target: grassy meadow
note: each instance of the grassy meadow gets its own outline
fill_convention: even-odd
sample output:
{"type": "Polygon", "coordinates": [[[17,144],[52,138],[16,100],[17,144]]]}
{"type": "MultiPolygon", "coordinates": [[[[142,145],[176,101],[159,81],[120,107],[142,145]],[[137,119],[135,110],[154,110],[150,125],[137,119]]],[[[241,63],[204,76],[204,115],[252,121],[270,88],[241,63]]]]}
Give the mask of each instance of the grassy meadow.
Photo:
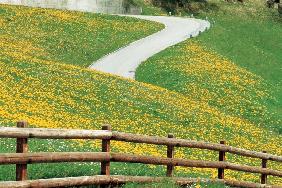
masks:
{"type": "MultiPolygon", "coordinates": [[[[136,80],[155,85],[177,92],[221,110],[226,114],[242,118],[245,122],[250,122],[261,128],[265,132],[275,133],[277,138],[281,137],[282,131],[282,115],[281,111],[282,107],[282,81],[281,77],[282,73],[282,39],[281,35],[282,31],[282,21],[278,14],[277,10],[267,9],[262,1],[247,1],[243,4],[239,3],[231,3],[214,0],[209,2],[213,9],[206,11],[199,11],[196,15],[201,18],[208,18],[212,24],[212,28],[195,39],[189,40],[165,50],[146,61],[137,69],[136,76],[136,80]]],[[[237,127],[243,132],[249,131],[253,132],[249,139],[252,140],[256,137],[261,137],[263,133],[258,134],[249,125],[242,128],[237,127]]],[[[217,127],[227,134],[233,132],[232,130],[225,127],[217,127]]],[[[263,139],[258,139],[258,142],[263,142],[263,139]]],[[[277,142],[277,147],[282,147],[277,142]]]]}
{"type": "Polygon", "coordinates": [[[34,59],[34,61],[41,60],[61,63],[75,65],[87,68],[91,63],[105,55],[136,40],[151,34],[163,28],[163,25],[157,23],[153,24],[146,21],[128,18],[98,14],[75,12],[47,9],[26,8],[19,6],[13,6],[1,5],[0,14],[0,39],[1,59],[13,61],[12,58],[23,59],[34,59]]]}
{"type": "Polygon", "coordinates": [[[150,59],[138,68],[136,79],[140,81],[156,85],[191,96],[206,102],[213,106],[218,107],[228,113],[245,118],[257,124],[271,129],[280,134],[282,133],[282,81],[281,77],[282,73],[282,39],[281,35],[282,29],[282,21],[279,17],[277,11],[266,8],[262,2],[258,1],[247,1],[243,4],[239,3],[230,3],[215,0],[208,2],[214,7],[218,7],[207,12],[199,11],[197,17],[209,17],[213,26],[209,31],[204,33],[198,38],[184,42],[160,53],[150,59]],[[258,83],[250,83],[248,79],[252,77],[258,83]]]}
{"type": "MultiPolygon", "coordinates": [[[[217,49],[215,44],[205,45],[203,38],[210,38],[219,26],[215,25],[213,29],[196,40],[185,42],[169,49],[151,58],[138,69],[137,78],[141,82],[125,79],[85,68],[94,61],[113,50],[159,30],[164,26],[135,19],[75,12],[0,5],[0,125],[15,126],[15,121],[26,119],[32,127],[65,128],[76,129],[100,129],[103,124],[111,124],[113,130],[140,134],[164,136],[171,132],[178,138],[216,142],[227,140],[229,145],[257,151],[265,150],[282,156],[282,135],[265,127],[259,122],[277,122],[277,119],[265,119],[276,110],[270,110],[268,101],[275,103],[275,95],[269,85],[271,81],[258,73],[240,65],[226,53],[217,49]]],[[[30,179],[99,174],[99,163],[82,163],[64,164],[29,165],[30,179]]],[[[101,147],[100,141],[89,141],[31,140],[30,151],[98,151],[101,147]]],[[[111,168],[112,174],[141,175],[150,175],[154,176],[165,175],[165,168],[146,165],[114,163],[111,168]]],[[[166,151],[164,147],[116,142],[112,142],[113,151],[158,156],[166,156],[166,151]]],[[[193,149],[176,149],[176,157],[182,158],[216,160],[218,153],[193,149]]],[[[209,169],[177,168],[176,176],[199,177],[217,177],[217,171],[209,169]]],[[[260,175],[226,171],[226,178],[258,182],[260,175]]],[[[0,180],[15,180],[15,166],[0,166],[0,180]]],[[[0,152],[15,152],[15,139],[0,139],[0,152]]],[[[227,155],[228,161],[259,166],[261,161],[242,157],[227,155]]],[[[282,185],[281,179],[269,177],[270,183],[282,185]]],[[[269,163],[269,166],[275,169],[282,169],[281,164],[269,163]]],[[[205,185],[193,185],[197,187],[205,185]]]]}
{"type": "Polygon", "coordinates": [[[281,35],[282,31],[282,17],[278,15],[277,9],[270,9],[266,8],[264,2],[260,1],[247,1],[246,5],[236,4],[227,5],[221,4],[217,5],[223,9],[208,16],[215,18],[216,23],[214,28],[200,37],[198,38],[200,43],[227,58],[237,65],[261,77],[267,85],[266,88],[268,89],[272,99],[265,100],[266,104],[265,105],[269,114],[269,120],[259,121],[267,127],[269,127],[282,134],[282,57],[281,53],[282,49],[282,39],[281,35]],[[230,15],[222,15],[223,12],[228,12],[230,15]]]}

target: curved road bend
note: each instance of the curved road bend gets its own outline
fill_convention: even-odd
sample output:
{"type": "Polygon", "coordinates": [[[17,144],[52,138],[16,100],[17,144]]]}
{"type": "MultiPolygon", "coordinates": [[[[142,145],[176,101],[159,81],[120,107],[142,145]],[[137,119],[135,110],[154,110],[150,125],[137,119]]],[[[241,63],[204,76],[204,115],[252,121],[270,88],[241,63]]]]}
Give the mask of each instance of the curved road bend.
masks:
{"type": "Polygon", "coordinates": [[[135,75],[135,71],[139,65],[150,57],[169,47],[181,42],[191,37],[191,36],[195,37],[201,32],[205,31],[206,29],[210,28],[210,24],[208,21],[196,19],[188,18],[174,17],[156,16],[152,16],[130,15],[132,17],[159,22],[165,25],[165,29],[144,38],[136,41],[120,49],[105,56],[92,64],[89,68],[112,74],[118,75],[123,77],[128,78],[134,79],[135,75]]]}

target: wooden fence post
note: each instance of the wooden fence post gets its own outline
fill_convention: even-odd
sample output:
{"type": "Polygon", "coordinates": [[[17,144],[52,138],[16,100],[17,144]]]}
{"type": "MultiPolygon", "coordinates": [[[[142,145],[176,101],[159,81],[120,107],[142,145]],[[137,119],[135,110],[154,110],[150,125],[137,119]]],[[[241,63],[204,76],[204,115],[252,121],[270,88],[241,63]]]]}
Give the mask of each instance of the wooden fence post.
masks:
{"type": "MultiPolygon", "coordinates": [[[[224,179],[224,168],[218,168],[218,179],[224,179]]],[[[219,151],[219,161],[225,161],[225,152],[223,151],[219,151]]],[[[220,141],[220,145],[221,144],[225,145],[227,143],[224,141],[220,141]]]]}
{"type": "MultiPolygon", "coordinates": [[[[167,158],[173,158],[174,156],[174,146],[168,145],[167,148],[167,158]]],[[[173,165],[167,165],[167,174],[166,172],[167,177],[172,177],[173,173],[173,169],[174,169],[173,165]]],[[[174,138],[174,135],[172,134],[168,134],[168,138],[174,138]]]]}
{"type": "MultiPolygon", "coordinates": [[[[16,181],[22,181],[27,180],[27,164],[16,164],[16,181]]],[[[27,153],[28,151],[28,139],[26,138],[17,138],[16,153],[27,153]]],[[[20,128],[26,128],[28,125],[26,121],[20,121],[18,122],[17,123],[17,127],[20,128]]]]}
{"type": "MultiPolygon", "coordinates": [[[[110,161],[106,161],[108,162],[101,162],[101,175],[110,175],[110,161]]],[[[110,152],[110,139],[103,139],[102,142],[102,152],[110,152]]],[[[111,126],[109,125],[104,125],[102,128],[102,130],[106,130],[111,131],[111,126]]]]}
{"type": "MultiPolygon", "coordinates": [[[[267,175],[265,174],[261,174],[261,184],[267,184],[267,175]]],[[[261,167],[263,168],[267,168],[267,160],[266,159],[262,159],[261,167]]],[[[263,153],[266,153],[266,151],[263,151],[263,153]]]]}

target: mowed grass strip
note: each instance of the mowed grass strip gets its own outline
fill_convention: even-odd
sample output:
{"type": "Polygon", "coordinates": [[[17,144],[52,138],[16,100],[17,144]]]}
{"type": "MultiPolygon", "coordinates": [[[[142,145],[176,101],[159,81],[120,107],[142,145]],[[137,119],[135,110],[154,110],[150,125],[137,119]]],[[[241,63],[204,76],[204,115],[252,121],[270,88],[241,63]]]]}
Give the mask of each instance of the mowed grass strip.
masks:
{"type": "MultiPolygon", "coordinates": [[[[178,138],[218,142],[223,139],[228,140],[228,144],[235,146],[258,151],[266,149],[271,153],[282,154],[281,145],[281,136],[271,132],[267,132],[262,128],[242,118],[228,114],[204,102],[180,93],[168,90],[163,88],[93,71],[61,61],[43,58],[46,52],[44,47],[31,40],[12,40],[14,43],[4,42],[5,47],[2,46],[0,64],[0,125],[14,126],[16,121],[23,119],[27,120],[32,127],[91,129],[100,129],[102,124],[112,124],[112,130],[150,135],[166,136],[171,131],[178,138]]],[[[76,163],[76,165],[30,165],[31,178],[59,177],[94,174],[99,174],[99,164],[88,164],[76,163]]],[[[101,142],[79,141],[71,142],[53,141],[36,141],[30,143],[30,151],[96,151],[101,149],[101,142]]],[[[117,142],[112,142],[112,151],[159,156],[165,156],[166,151],[165,147],[117,142]]],[[[112,169],[112,173],[135,175],[164,175],[164,168],[144,165],[129,165],[115,164],[112,169]]],[[[177,149],[176,157],[181,158],[216,160],[218,153],[198,150],[184,149],[177,149]]],[[[208,169],[177,168],[177,175],[212,177],[217,177],[217,171],[208,169]]],[[[253,175],[228,171],[227,178],[258,181],[258,175],[253,175]]],[[[13,139],[1,139],[1,152],[15,152],[15,145],[13,139]]],[[[0,175],[1,180],[14,179],[14,167],[1,166],[0,175]]],[[[228,160],[239,163],[255,165],[260,166],[260,161],[247,158],[228,156],[228,160]]],[[[281,184],[281,179],[269,178],[273,184],[281,184]]],[[[269,163],[270,167],[277,169],[281,168],[281,164],[269,163]]],[[[9,38],[11,34],[5,37],[9,38]]]]}

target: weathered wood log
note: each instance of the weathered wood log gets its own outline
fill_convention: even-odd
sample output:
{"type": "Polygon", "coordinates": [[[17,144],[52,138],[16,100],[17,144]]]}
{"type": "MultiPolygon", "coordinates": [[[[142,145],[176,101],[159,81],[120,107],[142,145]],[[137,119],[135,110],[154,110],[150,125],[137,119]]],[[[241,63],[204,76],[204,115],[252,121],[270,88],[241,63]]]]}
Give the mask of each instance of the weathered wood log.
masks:
{"type": "Polygon", "coordinates": [[[50,139],[110,139],[112,135],[113,134],[109,131],[95,130],[94,131],[90,130],[83,130],[63,129],[57,129],[37,128],[21,128],[5,127],[1,127],[0,130],[0,137],[5,138],[29,138],[50,139]]]}
{"type": "MultiPolygon", "coordinates": [[[[33,180],[18,182],[13,181],[5,182],[0,182],[0,188],[16,188],[14,187],[23,188],[39,188],[37,187],[46,188],[58,187],[75,186],[98,185],[105,184],[122,184],[131,182],[138,183],[145,183],[162,182],[168,179],[164,177],[159,177],[137,176],[105,176],[97,175],[95,176],[69,177],[65,178],[41,179],[37,180],[33,180]]],[[[196,183],[221,183],[232,186],[251,188],[281,188],[281,186],[269,185],[264,185],[256,183],[240,181],[232,180],[205,179],[203,178],[169,178],[174,181],[180,185],[188,185],[196,183]]]]}
{"type": "MultiPolygon", "coordinates": [[[[266,184],[267,182],[267,175],[263,174],[261,174],[261,184],[266,184]]],[[[266,159],[262,159],[261,167],[263,168],[267,168],[267,160],[266,159]]],[[[266,151],[263,151],[263,153],[266,153],[266,151]]]]}
{"type": "MultiPolygon", "coordinates": [[[[224,168],[218,168],[218,179],[224,179],[224,168]]],[[[226,160],[226,156],[224,151],[219,151],[219,161],[225,161],[226,160]]],[[[220,145],[221,144],[225,145],[227,143],[224,141],[220,141],[220,145]]]]}
{"type": "Polygon", "coordinates": [[[111,159],[110,153],[98,152],[57,152],[59,153],[53,152],[41,152],[37,153],[18,153],[0,154],[0,164],[4,165],[5,164],[23,164],[28,163],[26,164],[43,163],[49,163],[70,162],[95,162],[110,161],[111,159]]]}
{"type": "Polygon", "coordinates": [[[175,139],[163,137],[141,135],[125,133],[116,132],[112,132],[104,130],[97,130],[93,131],[87,130],[80,130],[58,129],[29,128],[22,128],[0,127],[0,137],[11,138],[22,138],[61,139],[109,139],[113,140],[130,142],[139,143],[143,143],[159,145],[163,145],[179,147],[186,147],[204,149],[227,152],[243,156],[263,159],[275,161],[282,162],[282,156],[277,156],[275,155],[252,151],[247,150],[225,145],[210,143],[199,141],[194,141],[182,139],[175,139]]]}
{"type": "MultiPolygon", "coordinates": [[[[27,172],[27,164],[17,164],[16,167],[16,180],[18,181],[22,181],[27,180],[28,177],[27,172]]],[[[16,151],[16,153],[27,153],[28,151],[28,139],[26,138],[17,138],[16,151]]],[[[27,128],[28,125],[26,121],[21,121],[17,122],[17,127],[21,129],[23,128],[27,128]]]]}
{"type": "Polygon", "coordinates": [[[254,173],[258,173],[275,176],[282,177],[282,171],[280,171],[264,168],[255,167],[244,165],[240,165],[227,162],[210,161],[196,160],[180,159],[172,158],[174,159],[158,157],[145,156],[135,155],[125,154],[115,153],[111,153],[111,157],[112,161],[117,162],[141,163],[145,164],[162,165],[166,165],[179,166],[186,167],[207,168],[221,168],[239,171],[249,172],[254,173]]]}
{"type": "Polygon", "coordinates": [[[180,159],[172,158],[174,159],[167,158],[147,156],[136,155],[116,153],[98,152],[61,152],[57,153],[53,152],[51,153],[24,153],[0,154],[0,164],[23,164],[44,163],[67,162],[110,162],[108,161],[117,162],[121,162],[138,163],[158,165],[167,165],[187,167],[206,168],[222,168],[239,171],[249,172],[253,173],[257,173],[282,177],[282,171],[280,171],[264,168],[255,167],[244,165],[233,164],[228,162],[209,161],[197,160],[180,159]]]}
{"type": "Polygon", "coordinates": [[[230,146],[218,144],[204,142],[200,141],[196,141],[181,139],[175,139],[163,137],[149,136],[133,134],[116,132],[112,132],[113,136],[112,135],[112,140],[131,142],[138,143],[143,143],[159,145],[169,145],[177,147],[184,147],[195,148],[211,150],[216,151],[220,151],[227,152],[243,156],[255,158],[265,159],[280,162],[282,162],[282,156],[278,156],[270,154],[259,152],[252,151],[243,149],[237,148],[230,146]]]}
{"type": "MultiPolygon", "coordinates": [[[[167,146],[167,158],[174,158],[174,146],[167,146]]],[[[167,165],[167,169],[166,174],[167,177],[172,177],[173,173],[173,171],[174,167],[171,165],[167,165]]],[[[168,134],[168,138],[174,138],[174,135],[172,134],[168,134]]]]}
{"type": "MultiPolygon", "coordinates": [[[[101,175],[110,175],[110,161],[104,161],[106,162],[102,162],[101,165],[101,175]]],[[[109,154],[110,150],[110,139],[103,139],[102,142],[102,152],[108,152],[109,154]]],[[[102,127],[102,131],[103,130],[111,131],[111,127],[108,125],[106,125],[102,127]]]]}
{"type": "Polygon", "coordinates": [[[93,131],[89,130],[80,130],[58,129],[30,128],[22,128],[0,127],[0,137],[11,138],[29,138],[52,139],[109,139],[113,140],[130,142],[141,143],[153,144],[158,145],[163,145],[181,147],[186,147],[204,149],[227,152],[244,156],[282,162],[282,156],[278,156],[274,155],[237,148],[229,146],[198,141],[194,141],[182,139],[172,139],[163,137],[149,136],[133,134],[125,133],[113,132],[101,130],[97,130],[93,131]]]}

